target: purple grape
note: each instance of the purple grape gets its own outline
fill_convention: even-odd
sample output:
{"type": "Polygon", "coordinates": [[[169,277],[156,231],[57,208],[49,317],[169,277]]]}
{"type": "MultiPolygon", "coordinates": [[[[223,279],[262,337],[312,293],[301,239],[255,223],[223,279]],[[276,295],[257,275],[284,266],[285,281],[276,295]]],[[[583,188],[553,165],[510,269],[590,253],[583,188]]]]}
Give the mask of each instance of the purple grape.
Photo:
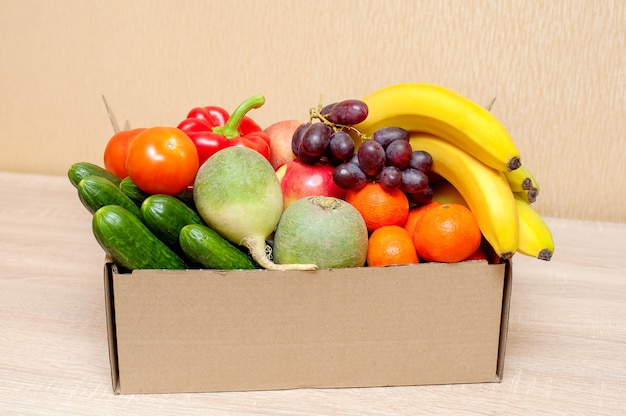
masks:
{"type": "Polygon", "coordinates": [[[364,172],[359,167],[359,166],[353,163],[343,163],[337,166],[336,166],[333,172],[333,179],[336,184],[343,189],[349,190],[350,189],[356,190],[364,187],[368,180],[364,172]]]}
{"type": "Polygon", "coordinates": [[[386,155],[386,165],[390,166],[394,166],[401,170],[409,166],[410,161],[412,153],[412,148],[409,142],[404,140],[395,140],[388,145],[385,151],[386,155]]]}
{"type": "Polygon", "coordinates": [[[330,137],[333,131],[331,127],[323,123],[312,123],[303,134],[297,155],[302,157],[302,153],[308,156],[315,157],[323,155],[330,141],[330,137]]]}
{"type": "Polygon", "coordinates": [[[292,152],[296,155],[298,155],[303,133],[311,126],[311,123],[303,123],[297,127],[292,136],[292,140],[291,144],[292,152]]]}
{"type": "Polygon", "coordinates": [[[386,127],[376,130],[373,135],[372,139],[378,142],[386,149],[389,144],[394,141],[399,140],[403,140],[408,142],[410,138],[409,132],[407,130],[397,127],[386,127]]]}
{"type": "Polygon", "coordinates": [[[421,150],[417,150],[412,152],[409,163],[409,167],[416,169],[423,172],[428,172],[431,170],[433,162],[432,156],[427,152],[421,150]]]}
{"type": "Polygon", "coordinates": [[[402,174],[401,170],[394,166],[385,166],[380,174],[379,182],[384,188],[388,190],[392,190],[396,189],[400,187],[402,183],[402,174]]]}
{"type": "Polygon", "coordinates": [[[329,154],[333,160],[338,160],[342,162],[349,160],[353,156],[355,152],[355,146],[354,141],[350,135],[347,132],[339,130],[331,134],[328,150],[329,150],[329,154]]]}
{"type": "Polygon", "coordinates": [[[302,153],[298,155],[298,159],[303,163],[309,165],[314,165],[321,160],[322,156],[320,155],[314,156],[310,156],[303,152],[302,153]]]}
{"type": "Polygon", "coordinates": [[[326,117],[331,114],[330,113],[332,109],[337,103],[338,102],[334,102],[323,107],[319,112],[322,116],[326,117]]]}
{"type": "Polygon", "coordinates": [[[335,157],[333,153],[330,150],[330,146],[328,146],[324,154],[324,155],[331,166],[338,166],[339,164],[344,163],[344,161],[335,157]]]}
{"type": "Polygon", "coordinates": [[[431,202],[433,197],[434,191],[429,185],[423,191],[416,193],[408,193],[406,194],[409,201],[419,206],[425,205],[431,202]]]}
{"type": "Polygon", "coordinates": [[[429,180],[427,175],[423,172],[419,170],[408,167],[402,171],[402,184],[400,187],[401,190],[406,193],[417,193],[421,192],[429,186],[429,180]]]}
{"type": "Polygon", "coordinates": [[[326,119],[332,123],[342,125],[355,125],[365,120],[368,114],[368,107],[366,103],[357,99],[346,99],[335,104],[329,109],[329,113],[326,119]]]}
{"type": "Polygon", "coordinates": [[[357,152],[359,165],[365,174],[371,177],[375,177],[379,175],[385,165],[385,151],[380,143],[373,140],[367,140],[362,143],[357,152]]]}

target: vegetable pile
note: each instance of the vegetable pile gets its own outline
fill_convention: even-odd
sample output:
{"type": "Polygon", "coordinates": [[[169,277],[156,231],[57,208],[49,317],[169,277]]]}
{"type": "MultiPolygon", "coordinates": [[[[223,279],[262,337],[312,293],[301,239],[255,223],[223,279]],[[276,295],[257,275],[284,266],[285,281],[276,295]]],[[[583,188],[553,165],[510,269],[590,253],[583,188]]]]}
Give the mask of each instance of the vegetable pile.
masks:
{"type": "MultiPolygon", "coordinates": [[[[304,262],[275,264],[272,258],[272,238],[283,212],[283,194],[278,176],[270,162],[270,136],[246,113],[263,105],[266,99],[256,94],[240,104],[231,115],[219,106],[194,107],[177,126],[155,126],[118,131],[109,140],[104,152],[104,167],[86,161],[75,163],[69,168],[68,177],[77,190],[79,199],[88,211],[93,214],[92,228],[95,239],[107,254],[124,270],[206,268],[226,270],[231,269],[311,270],[319,268],[316,263],[304,262]]],[[[359,256],[365,257],[362,240],[359,256]]]]}

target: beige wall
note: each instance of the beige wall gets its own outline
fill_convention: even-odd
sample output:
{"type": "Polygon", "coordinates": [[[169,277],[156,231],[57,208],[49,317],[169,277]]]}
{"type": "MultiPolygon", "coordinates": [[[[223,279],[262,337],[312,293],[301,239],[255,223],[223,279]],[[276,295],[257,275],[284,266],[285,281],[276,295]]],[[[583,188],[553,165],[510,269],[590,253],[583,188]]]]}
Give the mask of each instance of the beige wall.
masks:
{"type": "Polygon", "coordinates": [[[266,0],[262,1],[144,0],[0,0],[0,118],[3,128],[0,170],[64,174],[74,161],[101,162],[104,146],[112,132],[100,95],[104,94],[120,120],[129,119],[133,127],[177,123],[192,106],[218,104],[231,109],[240,101],[257,92],[266,95],[266,105],[253,114],[263,126],[282,118],[306,118],[309,106],[342,98],[360,97],[380,87],[397,82],[412,81],[440,83],[485,104],[497,96],[493,112],[504,122],[518,143],[525,164],[534,171],[543,188],[536,206],[544,215],[626,222],[626,166],[624,162],[626,122],[626,1],[522,0],[395,1],[391,0],[338,1],[266,0]]]}

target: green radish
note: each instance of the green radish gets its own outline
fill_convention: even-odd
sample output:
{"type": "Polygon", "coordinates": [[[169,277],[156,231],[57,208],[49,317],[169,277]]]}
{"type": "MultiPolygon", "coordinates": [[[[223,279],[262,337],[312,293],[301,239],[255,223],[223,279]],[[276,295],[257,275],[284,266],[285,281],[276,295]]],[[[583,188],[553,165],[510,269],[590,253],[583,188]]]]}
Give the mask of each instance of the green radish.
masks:
{"type": "Polygon", "coordinates": [[[273,270],[313,270],[318,267],[314,264],[276,264],[268,257],[266,240],[275,230],[283,211],[283,196],[279,180],[270,163],[257,151],[240,146],[232,146],[221,150],[210,157],[199,169],[195,179],[193,195],[197,210],[207,225],[231,242],[246,247],[255,261],[263,268],[273,270]]]}
{"type": "Polygon", "coordinates": [[[290,205],[281,217],[274,236],[273,254],[275,263],[309,262],[317,264],[319,268],[361,267],[365,265],[368,246],[368,233],[366,225],[360,213],[351,205],[343,200],[337,198],[321,196],[303,197],[290,205]]]}

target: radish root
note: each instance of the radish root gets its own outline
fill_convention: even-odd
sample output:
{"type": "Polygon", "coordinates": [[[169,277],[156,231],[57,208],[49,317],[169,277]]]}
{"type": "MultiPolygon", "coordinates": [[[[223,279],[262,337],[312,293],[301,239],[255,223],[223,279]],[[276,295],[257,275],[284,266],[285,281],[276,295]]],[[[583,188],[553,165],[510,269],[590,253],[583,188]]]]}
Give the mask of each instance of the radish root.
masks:
{"type": "Polygon", "coordinates": [[[248,248],[253,259],[263,268],[269,270],[298,270],[302,271],[315,270],[318,268],[316,264],[277,264],[270,260],[267,253],[265,240],[263,238],[255,237],[247,237],[240,243],[244,246],[248,248]]]}

